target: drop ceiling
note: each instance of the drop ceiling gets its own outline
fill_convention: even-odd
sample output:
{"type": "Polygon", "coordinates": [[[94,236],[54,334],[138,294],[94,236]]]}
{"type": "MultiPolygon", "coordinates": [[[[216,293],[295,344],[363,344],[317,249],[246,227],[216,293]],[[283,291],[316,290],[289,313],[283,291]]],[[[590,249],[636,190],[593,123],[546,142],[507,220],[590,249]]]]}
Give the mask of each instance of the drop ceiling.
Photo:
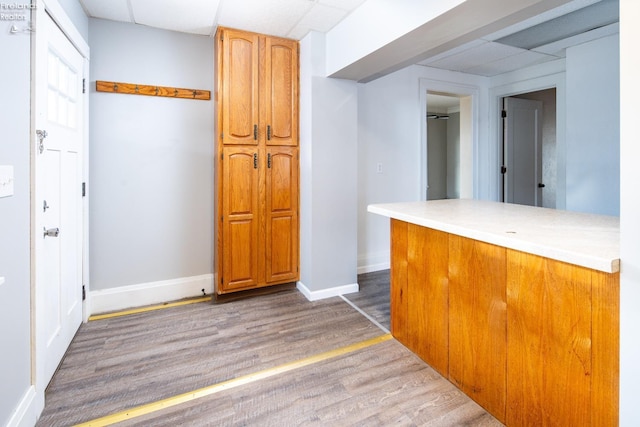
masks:
{"type": "Polygon", "coordinates": [[[88,16],[98,18],[143,25],[176,31],[204,35],[212,35],[218,26],[223,26],[301,40],[310,31],[327,32],[366,0],[79,0],[88,16]]]}
{"type": "MultiPolygon", "coordinates": [[[[218,26],[223,26],[301,40],[310,31],[327,32],[367,0],[80,0],[88,16],[201,35],[212,35],[218,26]]],[[[482,38],[477,39],[421,61],[419,65],[490,77],[540,63],[563,58],[568,47],[617,33],[619,10],[618,0],[574,0],[559,7],[482,38]]]]}

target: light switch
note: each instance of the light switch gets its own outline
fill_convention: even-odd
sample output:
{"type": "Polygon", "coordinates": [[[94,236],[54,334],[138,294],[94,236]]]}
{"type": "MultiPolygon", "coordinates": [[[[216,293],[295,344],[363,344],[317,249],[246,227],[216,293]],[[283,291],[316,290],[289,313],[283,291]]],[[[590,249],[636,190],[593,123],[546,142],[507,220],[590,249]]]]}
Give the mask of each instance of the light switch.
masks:
{"type": "Polygon", "coordinates": [[[14,195],[14,167],[11,165],[0,165],[0,197],[6,197],[14,195]]]}

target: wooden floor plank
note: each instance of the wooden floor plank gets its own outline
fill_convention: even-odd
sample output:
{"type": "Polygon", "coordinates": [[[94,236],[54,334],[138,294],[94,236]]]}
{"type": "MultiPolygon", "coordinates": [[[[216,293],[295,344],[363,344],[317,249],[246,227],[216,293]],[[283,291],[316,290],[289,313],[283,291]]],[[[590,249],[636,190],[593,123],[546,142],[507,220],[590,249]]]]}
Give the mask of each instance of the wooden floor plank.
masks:
{"type": "MultiPolygon", "coordinates": [[[[202,303],[92,322],[83,324],[46,393],[46,405],[37,426],[65,426],[87,421],[129,408],[180,394],[378,336],[381,330],[346,302],[338,297],[309,303],[297,290],[220,304],[202,303]]],[[[126,422],[122,425],[298,425],[314,423],[320,425],[366,424],[371,425],[501,425],[427,365],[396,341],[392,340],[366,349],[243,386],[126,422]]],[[[361,277],[385,289],[368,288],[357,300],[359,308],[388,325],[388,286],[388,271],[361,277]]]]}

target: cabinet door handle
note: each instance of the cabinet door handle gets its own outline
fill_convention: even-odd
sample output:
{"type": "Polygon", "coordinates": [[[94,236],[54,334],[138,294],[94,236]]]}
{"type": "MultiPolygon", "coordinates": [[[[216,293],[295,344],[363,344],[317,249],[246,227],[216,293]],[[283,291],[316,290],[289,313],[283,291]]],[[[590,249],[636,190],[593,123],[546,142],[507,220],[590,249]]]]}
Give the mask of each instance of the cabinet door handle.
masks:
{"type": "Polygon", "coordinates": [[[257,153],[254,153],[253,156],[253,161],[254,169],[257,169],[258,167],[258,157],[257,153]]]}
{"type": "Polygon", "coordinates": [[[267,140],[271,140],[271,127],[269,124],[267,127],[267,140]]]}
{"type": "Polygon", "coordinates": [[[257,140],[258,138],[258,128],[257,124],[254,124],[254,140],[257,140]]]}
{"type": "Polygon", "coordinates": [[[268,156],[267,163],[268,168],[271,168],[271,155],[269,152],[268,156]]]}

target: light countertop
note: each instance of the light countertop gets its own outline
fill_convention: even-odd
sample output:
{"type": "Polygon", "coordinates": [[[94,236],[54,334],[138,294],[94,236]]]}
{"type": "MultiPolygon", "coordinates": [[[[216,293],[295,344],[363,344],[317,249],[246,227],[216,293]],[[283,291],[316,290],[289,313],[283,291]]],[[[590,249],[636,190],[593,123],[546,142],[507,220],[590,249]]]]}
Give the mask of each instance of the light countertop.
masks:
{"type": "Polygon", "coordinates": [[[619,251],[620,234],[618,217],[580,213],[551,209],[495,202],[464,199],[449,199],[423,202],[396,203],[368,205],[369,212],[434,229],[493,244],[609,273],[618,272],[620,268],[619,251]]]}

